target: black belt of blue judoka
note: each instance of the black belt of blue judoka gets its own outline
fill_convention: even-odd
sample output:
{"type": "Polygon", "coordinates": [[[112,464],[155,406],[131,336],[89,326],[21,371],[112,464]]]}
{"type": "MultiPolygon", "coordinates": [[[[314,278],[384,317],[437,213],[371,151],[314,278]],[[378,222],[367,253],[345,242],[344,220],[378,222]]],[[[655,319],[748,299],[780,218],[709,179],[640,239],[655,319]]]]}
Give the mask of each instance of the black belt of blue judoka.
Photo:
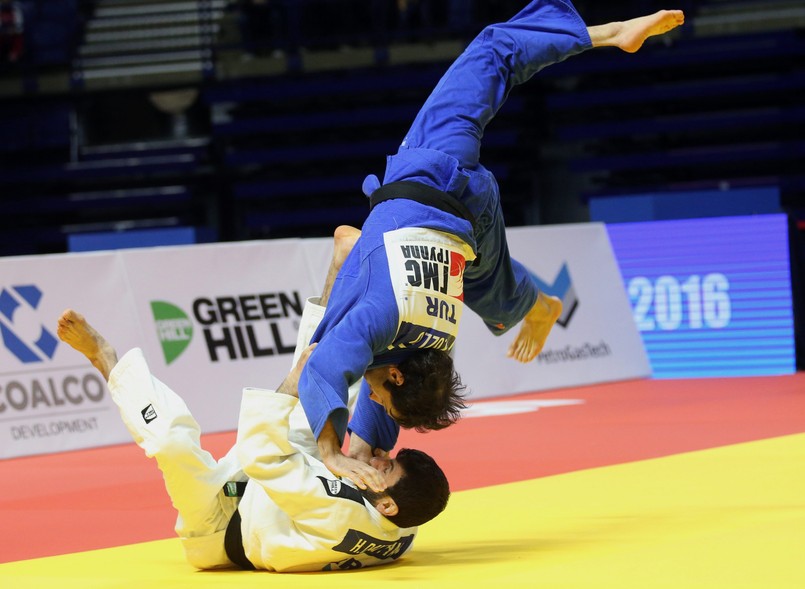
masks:
{"type": "MultiPolygon", "coordinates": [[[[255,570],[256,567],[249,561],[245,554],[243,543],[241,525],[241,517],[239,512],[236,508],[226,528],[224,543],[224,547],[228,558],[235,564],[242,569],[249,570],[255,570]]],[[[246,482],[229,482],[223,487],[224,494],[228,497],[242,497],[246,486],[246,482]]]]}
{"type": "Polygon", "coordinates": [[[383,185],[372,193],[370,200],[370,211],[379,203],[396,198],[403,198],[415,201],[425,205],[433,207],[468,221],[475,231],[477,225],[475,217],[461,201],[447,193],[421,183],[409,181],[399,181],[383,185]]]}

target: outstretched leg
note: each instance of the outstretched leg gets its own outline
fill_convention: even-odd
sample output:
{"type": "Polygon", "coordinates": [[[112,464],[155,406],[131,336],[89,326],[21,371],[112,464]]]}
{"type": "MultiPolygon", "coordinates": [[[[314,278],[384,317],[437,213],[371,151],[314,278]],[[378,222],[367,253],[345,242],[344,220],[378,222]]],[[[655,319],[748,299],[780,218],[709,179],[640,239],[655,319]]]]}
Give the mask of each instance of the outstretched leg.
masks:
{"type": "MultiPolygon", "coordinates": [[[[587,28],[593,47],[614,46],[630,53],[638,51],[649,37],[663,34],[683,24],[684,20],[684,12],[677,10],[662,10],[652,14],[621,22],[615,22],[587,28]]],[[[533,360],[541,351],[553,326],[561,314],[562,304],[558,298],[540,292],[536,302],[524,318],[520,331],[508,351],[508,356],[525,363],[533,360]]]]}
{"type": "Polygon", "coordinates": [[[507,356],[524,363],[532,361],[541,351],[552,328],[561,314],[562,310],[562,303],[558,298],[544,293],[540,291],[537,300],[524,318],[520,331],[508,351],[507,356]]]}
{"type": "Polygon", "coordinates": [[[85,356],[101,373],[107,382],[112,370],[118,361],[116,351],[86,320],[84,316],[71,309],[64,311],[58,320],[57,333],[60,339],[85,356]]]}
{"type": "Polygon", "coordinates": [[[342,266],[361,234],[360,230],[354,227],[346,225],[343,225],[336,228],[334,235],[334,244],[333,257],[327,274],[319,303],[322,306],[326,306],[334,284],[335,279],[342,266]]]}
{"type": "Polygon", "coordinates": [[[679,10],[662,10],[652,14],[621,22],[614,22],[603,25],[588,27],[588,32],[594,47],[614,46],[630,53],[638,51],[649,37],[663,34],[683,24],[685,15],[679,10]]]}
{"type": "Polygon", "coordinates": [[[151,374],[141,350],[133,349],[119,360],[114,349],[76,310],[68,309],[58,319],[57,333],[60,339],[85,356],[101,373],[108,382],[111,397],[120,410],[123,421],[137,444],[150,456],[155,458],[164,478],[166,489],[178,514],[176,531],[182,538],[188,560],[199,568],[218,568],[232,565],[223,548],[223,533],[236,506],[236,499],[223,499],[221,490],[226,481],[243,479],[235,452],[231,451],[219,462],[200,447],[200,429],[182,399],[151,374]]]}

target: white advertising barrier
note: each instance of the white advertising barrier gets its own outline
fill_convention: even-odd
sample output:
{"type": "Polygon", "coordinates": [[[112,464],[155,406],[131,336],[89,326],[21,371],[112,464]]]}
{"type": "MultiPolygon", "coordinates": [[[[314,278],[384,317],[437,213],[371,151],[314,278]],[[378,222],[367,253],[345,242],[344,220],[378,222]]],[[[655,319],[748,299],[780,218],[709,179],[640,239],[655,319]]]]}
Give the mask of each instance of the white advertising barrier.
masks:
{"type": "Polygon", "coordinates": [[[121,442],[128,438],[101,376],[84,357],[59,341],[56,336],[57,319],[66,307],[86,311],[110,339],[122,348],[134,346],[143,339],[120,256],[113,253],[94,254],[38,256],[0,259],[0,454],[2,458],[76,449],[121,442]]]}
{"type": "MultiPolygon", "coordinates": [[[[289,371],[304,299],[319,294],[333,253],[331,239],[298,239],[125,250],[111,253],[75,254],[0,259],[0,458],[40,454],[130,441],[100,376],[84,357],[56,339],[56,319],[69,306],[85,314],[121,354],[133,347],[142,347],[154,374],[183,396],[205,432],[223,431],[235,428],[242,386],[275,387],[289,371]]],[[[472,312],[464,313],[456,350],[456,363],[472,399],[648,376],[649,367],[603,224],[513,229],[508,232],[512,254],[532,271],[543,289],[564,299],[565,311],[538,360],[523,366],[504,355],[517,329],[499,338],[492,336],[472,312]]]]}
{"type": "Polygon", "coordinates": [[[236,428],[242,386],[272,388],[278,386],[290,369],[300,320],[305,299],[316,294],[302,241],[297,239],[135,250],[125,251],[125,266],[139,318],[146,335],[141,345],[153,372],[182,396],[204,431],[221,431],[236,428]]]}
{"type": "Polygon", "coordinates": [[[520,327],[515,327],[501,337],[494,337],[479,318],[471,312],[465,310],[455,349],[456,365],[472,399],[645,377],[651,374],[649,362],[639,333],[633,320],[630,306],[604,225],[593,223],[508,229],[507,236],[512,256],[530,270],[544,291],[563,300],[563,313],[550,335],[542,352],[535,361],[523,365],[505,356],[520,327]]]}
{"type": "MultiPolygon", "coordinates": [[[[182,395],[204,431],[221,431],[235,428],[242,386],[276,387],[289,370],[304,299],[318,293],[301,240],[154,248],[94,254],[71,254],[0,259],[0,458],[55,452],[130,441],[100,375],[83,356],[56,339],[56,318],[69,306],[83,313],[121,354],[133,347],[142,347],[154,374],[182,395]]],[[[324,244],[319,244],[319,257],[324,257],[324,244]]]]}

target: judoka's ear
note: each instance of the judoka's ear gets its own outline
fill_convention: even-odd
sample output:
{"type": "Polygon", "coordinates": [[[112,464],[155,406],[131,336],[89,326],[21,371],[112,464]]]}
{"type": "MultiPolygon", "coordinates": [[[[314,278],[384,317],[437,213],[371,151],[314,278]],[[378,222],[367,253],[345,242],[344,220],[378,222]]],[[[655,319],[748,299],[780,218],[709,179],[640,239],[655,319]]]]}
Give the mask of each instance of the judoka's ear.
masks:
{"type": "Polygon", "coordinates": [[[395,385],[399,386],[403,384],[405,379],[403,374],[396,365],[390,365],[388,374],[389,378],[395,385]]]}
{"type": "Polygon", "coordinates": [[[376,509],[383,515],[387,517],[395,516],[398,512],[398,507],[395,501],[389,496],[385,494],[375,505],[376,509]]]}

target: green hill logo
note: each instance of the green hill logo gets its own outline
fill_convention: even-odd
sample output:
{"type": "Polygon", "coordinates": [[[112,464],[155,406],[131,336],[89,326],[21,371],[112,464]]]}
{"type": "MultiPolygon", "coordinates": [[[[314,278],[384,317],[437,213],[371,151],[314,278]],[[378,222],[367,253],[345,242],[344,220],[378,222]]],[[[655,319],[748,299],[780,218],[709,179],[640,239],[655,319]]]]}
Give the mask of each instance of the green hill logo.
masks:
{"type": "Polygon", "coordinates": [[[193,324],[184,311],[172,304],[161,301],[151,301],[151,307],[166,363],[169,365],[184,352],[190,343],[193,333],[193,324]]]}

